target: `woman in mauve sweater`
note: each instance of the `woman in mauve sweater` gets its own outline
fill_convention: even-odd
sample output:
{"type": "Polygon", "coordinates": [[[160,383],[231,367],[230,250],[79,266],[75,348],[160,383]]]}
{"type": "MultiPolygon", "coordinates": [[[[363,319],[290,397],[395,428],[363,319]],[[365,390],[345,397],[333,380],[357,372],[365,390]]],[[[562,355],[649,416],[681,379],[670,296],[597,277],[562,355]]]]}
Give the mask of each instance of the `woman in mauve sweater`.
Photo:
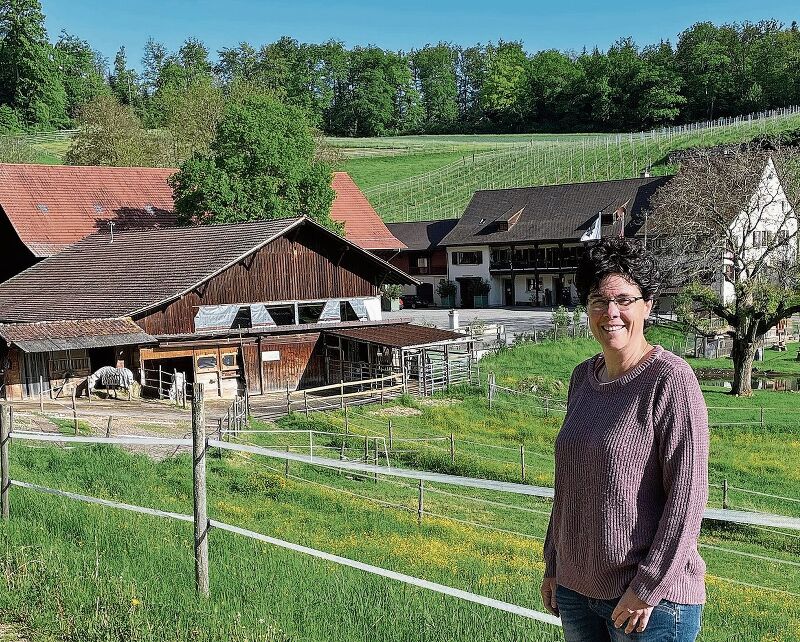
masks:
{"type": "Polygon", "coordinates": [[[555,500],[544,546],[546,567],[541,592],[546,609],[561,617],[566,642],[640,640],[693,642],[699,633],[705,594],[705,565],[696,548],[707,495],[708,426],[706,407],[696,378],[687,362],[660,347],[650,345],[642,332],[658,289],[658,273],[654,259],[636,239],[615,238],[602,240],[587,250],[577,270],[576,283],[582,303],[586,304],[590,327],[603,352],[576,367],[571,377],[565,422],[556,440],[555,500]]]}

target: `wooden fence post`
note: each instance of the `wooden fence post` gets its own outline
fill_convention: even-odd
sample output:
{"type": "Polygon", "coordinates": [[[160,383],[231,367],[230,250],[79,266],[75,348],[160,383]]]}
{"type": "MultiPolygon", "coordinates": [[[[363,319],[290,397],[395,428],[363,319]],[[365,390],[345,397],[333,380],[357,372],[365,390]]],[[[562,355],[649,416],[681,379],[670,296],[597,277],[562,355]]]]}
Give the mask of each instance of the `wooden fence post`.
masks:
{"type": "Polygon", "coordinates": [[[364,464],[368,463],[368,457],[369,453],[368,448],[368,437],[364,435],[364,464]]]}
{"type": "Polygon", "coordinates": [[[12,431],[12,411],[10,405],[4,404],[0,407],[0,508],[2,519],[9,520],[9,489],[10,485],[9,462],[9,453],[10,435],[12,431]]]}
{"type": "MultiPolygon", "coordinates": [[[[288,480],[289,474],[289,463],[290,463],[288,458],[287,457],[285,461],[284,472],[284,476],[286,480],[288,480]]],[[[286,445],[286,452],[289,453],[290,451],[290,445],[286,445]]]]}
{"type": "Polygon", "coordinates": [[[723,495],[722,506],[724,510],[728,508],[728,479],[724,477],[722,486],[723,488],[723,495]]]}
{"type": "Polygon", "coordinates": [[[287,414],[291,414],[291,396],[290,383],[288,379],[286,382],[286,390],[287,410],[287,414]]]}
{"type": "Polygon", "coordinates": [[[343,404],[344,417],[344,421],[345,433],[347,435],[349,429],[348,416],[348,406],[347,404],[343,404]]]}
{"type": "Polygon", "coordinates": [[[111,437],[111,433],[113,416],[109,415],[106,428],[106,438],[110,438],[111,437]]]}
{"type": "MultiPolygon", "coordinates": [[[[223,438],[223,422],[222,418],[217,418],[217,440],[221,442],[223,438]]],[[[217,459],[221,459],[221,448],[218,447],[216,453],[217,459]]]]}
{"type": "Polygon", "coordinates": [[[207,597],[209,593],[208,536],[210,526],[207,514],[206,471],[206,463],[205,458],[207,446],[205,431],[204,394],[203,384],[196,382],[193,386],[192,414],[193,454],[194,544],[196,590],[202,595],[207,597]]]}
{"type": "Polygon", "coordinates": [[[520,444],[520,453],[521,475],[521,479],[522,483],[525,483],[526,479],[525,452],[524,444],[520,444]]]}
{"type": "Polygon", "coordinates": [[[43,386],[43,376],[40,375],[39,380],[39,399],[40,413],[44,413],[43,386]]]}
{"type": "Polygon", "coordinates": [[[760,409],[760,425],[763,430],[764,427],[764,409],[762,406],[760,409]]]}
{"type": "Polygon", "coordinates": [[[381,378],[380,383],[380,404],[383,405],[384,403],[384,380],[385,379],[381,378]]]}
{"type": "MultiPolygon", "coordinates": [[[[373,459],[373,465],[377,468],[378,462],[378,438],[375,436],[373,446],[374,446],[373,459]]],[[[375,471],[374,476],[374,482],[377,483],[378,477],[377,471],[375,471]]]]}
{"type": "Polygon", "coordinates": [[[421,525],[422,520],[424,511],[424,483],[422,479],[419,479],[418,488],[418,525],[421,525]]]}
{"type": "Polygon", "coordinates": [[[303,396],[305,413],[305,417],[308,418],[309,416],[309,409],[308,402],[307,393],[304,389],[303,394],[303,396]]]}
{"type": "Polygon", "coordinates": [[[163,382],[162,381],[163,377],[161,364],[159,362],[158,371],[158,397],[160,401],[163,398],[162,389],[163,382]]]}
{"type": "Polygon", "coordinates": [[[390,452],[393,448],[393,430],[392,421],[390,418],[388,421],[388,436],[389,442],[388,444],[390,452]]]}
{"type": "Polygon", "coordinates": [[[76,404],[76,389],[77,388],[73,387],[71,397],[72,411],[73,415],[74,433],[77,437],[78,433],[78,420],[76,404]]]}
{"type": "Polygon", "coordinates": [[[177,370],[175,367],[173,370],[173,386],[172,386],[175,391],[175,404],[177,408],[180,402],[180,394],[177,383],[178,383],[178,375],[177,370]]]}
{"type": "Polygon", "coordinates": [[[89,403],[91,403],[92,396],[91,389],[89,385],[89,377],[87,376],[86,380],[87,398],[89,403]]]}
{"type": "Polygon", "coordinates": [[[344,383],[343,379],[340,379],[340,404],[342,409],[346,408],[345,407],[344,388],[344,383]]]}
{"type": "Polygon", "coordinates": [[[449,437],[450,455],[451,464],[455,464],[455,451],[454,434],[451,432],[449,437]]]}
{"type": "Polygon", "coordinates": [[[187,404],[187,388],[188,384],[185,370],[182,374],[182,382],[183,380],[182,389],[182,394],[181,392],[182,400],[182,408],[186,410],[187,404]]]}
{"type": "Polygon", "coordinates": [[[313,460],[313,445],[314,447],[313,440],[313,431],[309,429],[309,455],[313,460]]]}

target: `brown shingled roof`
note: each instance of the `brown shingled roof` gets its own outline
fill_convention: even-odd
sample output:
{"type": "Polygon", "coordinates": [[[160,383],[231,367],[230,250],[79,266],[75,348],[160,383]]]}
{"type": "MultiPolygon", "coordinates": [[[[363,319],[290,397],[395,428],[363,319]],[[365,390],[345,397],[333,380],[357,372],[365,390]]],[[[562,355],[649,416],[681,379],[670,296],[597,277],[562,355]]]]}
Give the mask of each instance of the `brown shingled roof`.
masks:
{"type": "Polygon", "coordinates": [[[59,350],[138,344],[155,342],[154,338],[147,334],[129,318],[114,318],[110,319],[88,319],[76,321],[62,321],[0,325],[0,337],[27,352],[43,352],[59,350]]]}
{"type": "Polygon", "coordinates": [[[393,235],[349,175],[344,172],[335,172],[333,177],[332,186],[336,193],[331,212],[331,217],[336,221],[345,224],[345,237],[367,250],[398,250],[406,248],[405,244],[393,235]]]}
{"type": "Polygon", "coordinates": [[[325,330],[327,334],[380,345],[401,348],[426,345],[446,341],[451,341],[459,339],[465,339],[465,335],[442,329],[408,323],[392,325],[383,325],[325,330]]]}
{"type": "Polygon", "coordinates": [[[365,264],[386,272],[386,283],[417,283],[411,277],[348,240],[341,238],[306,217],[233,224],[164,228],[156,230],[128,230],[114,234],[113,243],[108,233],[94,234],[0,284],[0,321],[25,322],[133,316],[179,297],[300,224],[313,226],[320,235],[331,237],[363,254],[365,264]]]}
{"type": "Polygon", "coordinates": [[[132,168],[73,166],[55,166],[24,164],[0,164],[0,204],[23,243],[38,257],[51,256],[65,247],[99,230],[108,229],[107,222],[114,219],[118,230],[128,227],[151,227],[174,225],[173,196],[166,179],[176,170],[168,168],[132,168]]]}

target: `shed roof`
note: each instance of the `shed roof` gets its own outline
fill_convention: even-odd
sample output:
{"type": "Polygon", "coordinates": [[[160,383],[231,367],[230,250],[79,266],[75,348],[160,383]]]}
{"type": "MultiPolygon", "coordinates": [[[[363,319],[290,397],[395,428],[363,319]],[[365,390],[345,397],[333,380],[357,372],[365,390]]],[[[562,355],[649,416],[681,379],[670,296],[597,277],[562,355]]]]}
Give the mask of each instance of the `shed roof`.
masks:
{"type": "Polygon", "coordinates": [[[401,348],[428,345],[441,342],[459,340],[465,340],[465,335],[443,329],[406,323],[401,324],[383,325],[325,330],[328,334],[354,340],[385,346],[401,348]]]}
{"type": "Polygon", "coordinates": [[[108,221],[114,220],[118,230],[125,228],[174,225],[173,193],[166,179],[176,170],[169,168],[127,168],[88,166],[57,166],[26,164],[0,164],[0,204],[21,240],[36,257],[47,257],[91,234],[107,228],[108,221]]]}
{"type": "Polygon", "coordinates": [[[363,248],[370,250],[399,250],[405,248],[405,244],[393,235],[347,172],[334,172],[332,186],[336,194],[331,211],[331,218],[345,225],[345,237],[363,248]]]}
{"type": "Polygon", "coordinates": [[[310,225],[319,234],[361,253],[365,266],[387,275],[384,282],[409,284],[417,282],[400,270],[351,242],[329,231],[307,217],[234,224],[165,228],[157,230],[130,230],[114,234],[113,243],[108,233],[94,234],[26,270],[0,285],[0,321],[24,322],[133,316],[178,298],[297,226],[310,225]]]}
{"type": "Polygon", "coordinates": [[[110,319],[92,319],[14,324],[0,324],[0,336],[10,344],[16,345],[25,352],[46,352],[60,350],[155,343],[155,338],[147,334],[129,318],[114,318],[110,319]]]}
{"type": "Polygon", "coordinates": [[[459,219],[442,219],[444,220],[388,223],[387,226],[394,236],[401,240],[411,250],[425,251],[433,249],[440,245],[441,240],[455,227],[459,219]]]}
{"type": "MultiPolygon", "coordinates": [[[[665,176],[582,183],[477,191],[453,230],[444,237],[441,244],[448,246],[515,243],[552,240],[577,241],[590,227],[599,212],[611,214],[617,209],[624,206],[626,210],[626,235],[634,235],[643,224],[643,212],[648,209],[650,197],[673,177],[665,176]],[[519,213],[516,223],[511,219],[519,213]]],[[[611,235],[614,225],[608,224],[602,227],[603,236],[611,235]]]]}

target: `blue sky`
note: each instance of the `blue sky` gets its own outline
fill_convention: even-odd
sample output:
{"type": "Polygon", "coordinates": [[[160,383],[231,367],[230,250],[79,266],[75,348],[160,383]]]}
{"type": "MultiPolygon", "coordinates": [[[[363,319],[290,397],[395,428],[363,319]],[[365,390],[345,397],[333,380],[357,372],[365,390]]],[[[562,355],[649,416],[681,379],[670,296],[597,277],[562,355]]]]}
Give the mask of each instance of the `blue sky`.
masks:
{"type": "Polygon", "coordinates": [[[49,36],[54,40],[62,28],[88,41],[111,60],[121,44],[126,46],[129,64],[138,68],[144,42],[150,36],[164,43],[171,52],[191,35],[204,41],[212,53],[245,40],[258,47],[287,34],[303,42],[322,42],[331,38],[343,41],[346,46],[373,44],[392,50],[405,50],[440,41],[468,44],[500,40],[522,40],[528,52],[543,49],[577,50],[598,46],[603,50],[618,37],[630,35],[642,45],[668,38],[674,42],[681,31],[697,21],[709,20],[717,23],[776,18],[788,24],[800,17],[796,0],[710,0],[639,1],[593,2],[588,0],[542,1],[405,0],[401,2],[338,0],[295,0],[288,2],[241,0],[42,0],[49,36]]]}

